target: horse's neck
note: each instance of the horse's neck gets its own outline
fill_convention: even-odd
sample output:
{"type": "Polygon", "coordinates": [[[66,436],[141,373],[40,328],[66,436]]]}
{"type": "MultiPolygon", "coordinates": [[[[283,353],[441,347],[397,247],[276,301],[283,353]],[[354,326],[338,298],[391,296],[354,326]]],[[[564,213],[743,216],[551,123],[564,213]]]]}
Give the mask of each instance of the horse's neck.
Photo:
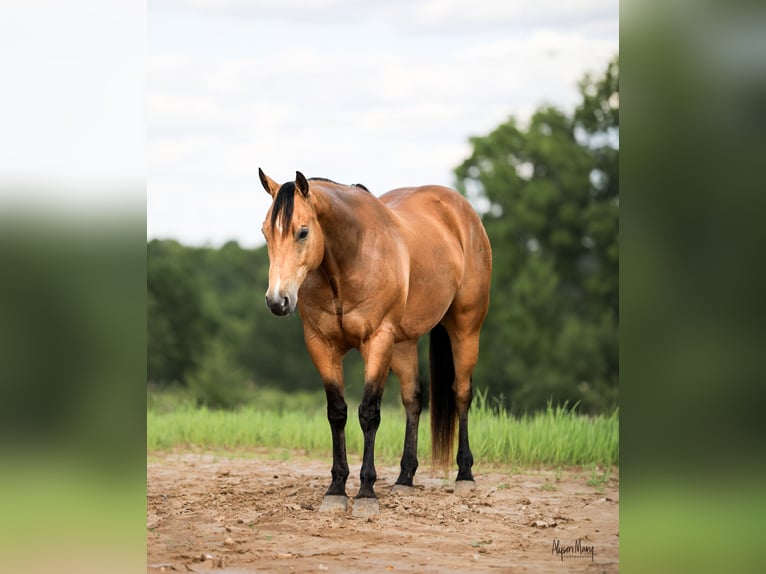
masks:
{"type": "Polygon", "coordinates": [[[371,196],[356,195],[354,190],[326,190],[322,195],[317,214],[323,231],[325,243],[325,258],[323,271],[330,276],[344,276],[360,266],[360,252],[363,242],[371,240],[376,241],[375,234],[380,233],[381,225],[369,225],[388,215],[382,212],[386,208],[371,196]]]}

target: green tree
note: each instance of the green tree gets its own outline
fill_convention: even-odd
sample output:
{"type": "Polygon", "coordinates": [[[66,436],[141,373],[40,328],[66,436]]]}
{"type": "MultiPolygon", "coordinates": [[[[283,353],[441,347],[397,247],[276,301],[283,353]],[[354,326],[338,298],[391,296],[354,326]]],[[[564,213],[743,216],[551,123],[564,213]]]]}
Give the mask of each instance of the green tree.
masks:
{"type": "Polygon", "coordinates": [[[593,411],[609,407],[617,402],[618,364],[617,332],[618,312],[618,149],[619,111],[618,62],[615,57],[601,79],[586,78],[579,84],[583,100],[571,116],[552,107],[541,107],[524,128],[513,117],[486,136],[471,138],[472,154],[455,170],[458,188],[481,208],[494,253],[491,309],[482,334],[482,351],[474,378],[479,386],[487,384],[493,394],[503,393],[518,409],[541,409],[551,398],[556,403],[580,401],[583,409],[593,411]]]}
{"type": "MultiPolygon", "coordinates": [[[[242,369],[248,379],[257,385],[276,387],[287,390],[306,389],[321,389],[321,382],[308,356],[303,339],[302,322],[296,317],[281,319],[273,316],[264,303],[264,295],[268,281],[268,256],[265,247],[245,250],[232,240],[219,248],[183,246],[172,240],[154,240],[148,243],[147,277],[148,289],[148,379],[154,382],[178,382],[189,385],[192,375],[204,403],[218,403],[218,398],[203,399],[209,389],[212,393],[227,393],[225,389],[214,386],[215,373],[224,373],[222,379],[232,380],[224,372],[242,369]]],[[[228,402],[224,396],[219,407],[228,402]]]]}
{"type": "Polygon", "coordinates": [[[160,383],[179,382],[185,384],[187,377],[196,369],[210,339],[218,330],[218,323],[198,275],[185,259],[186,248],[174,241],[154,241],[148,243],[147,262],[147,375],[149,381],[160,383]]]}

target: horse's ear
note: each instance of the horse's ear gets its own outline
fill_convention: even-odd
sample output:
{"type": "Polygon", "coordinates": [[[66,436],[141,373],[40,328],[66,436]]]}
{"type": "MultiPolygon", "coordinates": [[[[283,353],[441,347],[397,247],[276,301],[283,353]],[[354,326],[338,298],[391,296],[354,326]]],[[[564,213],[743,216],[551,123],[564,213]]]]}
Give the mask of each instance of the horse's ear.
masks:
{"type": "Polygon", "coordinates": [[[304,198],[308,197],[309,190],[309,186],[307,181],[304,175],[300,171],[296,171],[295,185],[298,190],[303,196],[304,198]]]}
{"type": "Polygon", "coordinates": [[[263,172],[261,168],[259,168],[259,177],[262,184],[265,189],[273,198],[278,191],[280,186],[273,180],[263,172]]]}

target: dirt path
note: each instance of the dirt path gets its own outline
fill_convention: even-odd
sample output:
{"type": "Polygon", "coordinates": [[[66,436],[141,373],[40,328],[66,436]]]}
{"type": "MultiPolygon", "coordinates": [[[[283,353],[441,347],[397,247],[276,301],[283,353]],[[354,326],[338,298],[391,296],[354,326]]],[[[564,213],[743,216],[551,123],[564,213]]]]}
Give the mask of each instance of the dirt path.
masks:
{"type": "MultiPolygon", "coordinates": [[[[396,466],[379,466],[376,490],[380,499],[380,515],[366,520],[352,518],[350,514],[319,514],[317,510],[329,480],[329,462],[294,457],[286,461],[191,454],[152,455],[148,463],[147,572],[217,571],[231,574],[261,572],[327,572],[331,573],[384,572],[432,573],[451,572],[618,572],[619,537],[619,482],[616,469],[605,486],[587,486],[590,472],[574,469],[557,474],[554,470],[530,470],[520,473],[500,468],[476,472],[477,490],[463,496],[454,495],[452,484],[423,464],[415,476],[415,496],[394,496],[390,490],[399,473],[396,466]],[[559,541],[559,553],[554,551],[554,539],[559,541]]],[[[359,465],[351,462],[352,471],[347,490],[352,495],[357,491],[359,465]]]]}

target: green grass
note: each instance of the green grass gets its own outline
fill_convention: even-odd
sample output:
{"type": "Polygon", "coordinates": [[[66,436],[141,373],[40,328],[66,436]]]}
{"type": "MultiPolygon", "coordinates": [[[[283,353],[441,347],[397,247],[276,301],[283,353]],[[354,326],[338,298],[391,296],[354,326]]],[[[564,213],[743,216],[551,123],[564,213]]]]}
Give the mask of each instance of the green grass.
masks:
{"type": "MultiPolygon", "coordinates": [[[[212,410],[196,406],[188,401],[164,402],[156,397],[149,401],[147,417],[147,448],[149,452],[181,448],[194,448],[236,450],[262,448],[274,450],[283,458],[296,449],[311,455],[328,456],[331,451],[331,436],[323,404],[307,398],[300,398],[296,407],[288,398],[286,403],[243,407],[235,411],[212,410]]],[[[477,463],[515,464],[520,466],[543,465],[618,465],[618,408],[608,415],[590,416],[578,414],[574,408],[549,406],[544,412],[519,416],[510,416],[505,410],[487,406],[486,395],[479,393],[469,415],[469,428],[472,452],[477,463]]],[[[406,418],[402,408],[384,406],[376,441],[376,457],[379,461],[394,463],[401,456],[406,418]]],[[[361,455],[363,444],[354,402],[350,402],[346,434],[347,448],[350,456],[361,455]]],[[[422,461],[430,460],[430,435],[428,411],[420,419],[418,455],[422,461]]]]}

